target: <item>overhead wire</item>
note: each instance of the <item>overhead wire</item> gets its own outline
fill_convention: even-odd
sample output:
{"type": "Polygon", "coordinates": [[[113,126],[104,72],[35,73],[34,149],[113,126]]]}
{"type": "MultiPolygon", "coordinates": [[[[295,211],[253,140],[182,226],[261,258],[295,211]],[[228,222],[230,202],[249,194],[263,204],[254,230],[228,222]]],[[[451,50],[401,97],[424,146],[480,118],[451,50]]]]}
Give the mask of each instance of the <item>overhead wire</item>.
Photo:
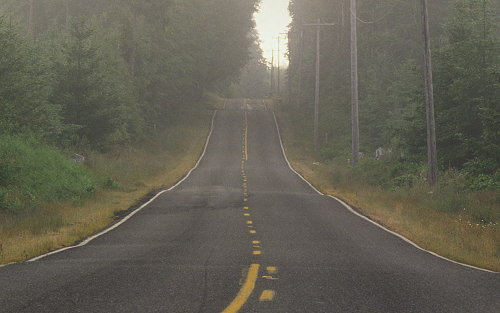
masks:
{"type": "Polygon", "coordinates": [[[382,20],[388,16],[396,6],[398,3],[397,1],[382,17],[374,21],[369,22],[362,20],[353,12],[352,8],[350,8],[350,11],[353,16],[360,22],[366,24],[373,24],[378,22],[382,20]]]}

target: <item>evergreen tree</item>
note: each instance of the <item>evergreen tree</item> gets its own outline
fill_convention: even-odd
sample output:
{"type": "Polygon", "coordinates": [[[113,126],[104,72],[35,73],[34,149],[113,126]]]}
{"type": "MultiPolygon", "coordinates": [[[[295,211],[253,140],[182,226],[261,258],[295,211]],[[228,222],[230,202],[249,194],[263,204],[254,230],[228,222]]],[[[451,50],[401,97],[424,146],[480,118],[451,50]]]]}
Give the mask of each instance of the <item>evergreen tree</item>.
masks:
{"type": "Polygon", "coordinates": [[[73,125],[77,130],[76,132],[80,139],[87,140],[93,149],[101,149],[127,138],[126,130],[122,130],[122,137],[115,134],[123,125],[120,120],[122,109],[119,96],[107,78],[111,71],[100,57],[97,45],[92,40],[93,28],[83,19],[74,23],[70,32],[70,37],[63,48],[63,60],[56,60],[55,69],[57,80],[53,101],[63,106],[62,113],[64,124],[73,125]]]}
{"type": "Polygon", "coordinates": [[[453,2],[454,14],[444,25],[445,33],[442,43],[436,54],[436,76],[437,118],[438,146],[445,164],[457,167],[461,167],[466,161],[477,155],[481,147],[488,144],[484,139],[492,140],[490,130],[485,138],[485,126],[490,125],[490,116],[495,115],[500,97],[500,92],[497,78],[494,74],[494,69],[500,65],[500,40],[498,36],[498,26],[493,21],[493,11],[488,0],[461,0],[453,2]]]}
{"type": "Polygon", "coordinates": [[[50,71],[45,61],[38,59],[35,48],[28,45],[19,34],[14,27],[7,25],[5,18],[0,18],[0,134],[12,134],[26,132],[32,132],[47,139],[52,139],[60,133],[59,107],[48,102],[48,98],[51,92],[50,80],[51,82],[50,71]]]}

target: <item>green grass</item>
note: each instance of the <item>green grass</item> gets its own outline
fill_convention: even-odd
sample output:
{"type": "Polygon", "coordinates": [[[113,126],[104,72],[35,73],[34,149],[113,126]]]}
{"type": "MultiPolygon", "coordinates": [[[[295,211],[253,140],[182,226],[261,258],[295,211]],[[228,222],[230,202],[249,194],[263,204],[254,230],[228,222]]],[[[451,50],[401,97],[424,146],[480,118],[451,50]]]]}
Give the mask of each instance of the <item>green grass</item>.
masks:
{"type": "Polygon", "coordinates": [[[60,151],[42,144],[32,136],[17,137],[13,136],[0,136],[0,211],[6,211],[14,214],[18,214],[25,210],[33,209],[41,203],[53,202],[71,199],[81,199],[90,197],[102,186],[103,182],[100,176],[91,171],[82,164],[78,164],[63,155],[60,151]]]}

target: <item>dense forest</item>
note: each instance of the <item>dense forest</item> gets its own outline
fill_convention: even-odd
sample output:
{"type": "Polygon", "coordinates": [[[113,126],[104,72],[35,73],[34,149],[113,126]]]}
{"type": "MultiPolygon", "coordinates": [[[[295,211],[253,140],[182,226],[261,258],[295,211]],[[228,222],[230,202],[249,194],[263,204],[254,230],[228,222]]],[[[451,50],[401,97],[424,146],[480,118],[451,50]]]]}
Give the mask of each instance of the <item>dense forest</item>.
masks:
{"type": "MultiPolygon", "coordinates": [[[[0,5],[0,134],[4,136],[26,134],[45,144],[63,149],[103,151],[138,142],[154,131],[165,129],[186,108],[201,103],[207,90],[229,97],[261,98],[272,94],[269,72],[258,43],[258,35],[253,28],[253,14],[258,8],[259,0],[146,0],[85,0],[1,0],[0,5]]],[[[438,158],[440,169],[459,169],[475,175],[485,175],[491,184],[500,186],[500,104],[500,2],[488,0],[429,0],[429,7],[433,65],[438,158]]],[[[424,162],[426,158],[426,134],[421,0],[357,0],[360,148],[367,158],[372,158],[378,146],[392,150],[393,154],[413,162],[424,162]]],[[[298,112],[298,120],[312,133],[313,127],[316,41],[315,27],[302,25],[318,20],[336,25],[323,27],[321,32],[320,111],[320,157],[345,163],[351,152],[350,44],[350,0],[291,0],[289,7],[292,18],[289,35],[289,66],[287,78],[291,85],[291,101],[283,101],[283,109],[298,112]],[[301,83],[300,99],[297,99],[299,76],[301,83]]],[[[281,87],[284,99],[289,90],[281,87]]],[[[0,164],[6,174],[7,162],[0,164]]]]}
{"type": "MultiPolygon", "coordinates": [[[[441,170],[461,169],[471,173],[495,177],[500,169],[500,46],[500,2],[488,0],[428,0],[431,36],[438,160],[441,170]]],[[[357,9],[360,149],[369,158],[373,158],[378,147],[392,149],[393,153],[415,162],[425,162],[427,155],[422,25],[420,0],[357,0],[357,9]]],[[[319,132],[322,145],[319,152],[325,159],[337,159],[342,162],[350,158],[351,144],[350,8],[348,0],[292,0],[289,7],[293,20],[290,31],[290,51],[291,65],[289,71],[293,88],[291,110],[300,110],[301,119],[311,124],[307,127],[312,133],[315,81],[316,27],[302,24],[316,22],[319,17],[323,23],[335,23],[335,26],[326,26],[321,29],[320,116],[319,132]],[[297,91],[300,72],[301,78],[301,100],[297,102],[297,91]],[[303,54],[302,70],[300,63],[301,50],[303,54]],[[299,38],[303,30],[303,41],[299,38]]],[[[500,177],[496,177],[495,182],[500,184],[500,177]]]]}
{"type": "MultiPolygon", "coordinates": [[[[0,214],[36,213],[40,205],[69,200],[77,205],[103,188],[123,188],[126,171],[110,171],[101,164],[100,169],[90,160],[97,155],[102,159],[115,154],[112,163],[127,149],[144,158],[145,151],[153,150],[165,162],[164,153],[190,148],[191,142],[182,143],[193,128],[200,131],[200,126],[189,124],[200,119],[216,95],[235,93],[242,87],[237,83],[253,52],[256,59],[255,66],[259,66],[261,59],[254,28],[253,14],[258,8],[258,0],[49,0],[0,0],[0,214]],[[161,140],[163,150],[156,148],[161,140]]],[[[150,160],[151,168],[143,168],[144,175],[159,171],[150,160]]],[[[139,163],[132,167],[142,168],[139,163]]]]}
{"type": "Polygon", "coordinates": [[[249,58],[249,49],[255,38],[250,35],[253,25],[253,14],[258,8],[258,0],[145,0],[87,0],[83,1],[65,0],[1,0],[0,5],[0,134],[30,133],[49,144],[61,147],[85,145],[94,150],[106,150],[113,146],[131,143],[140,139],[151,130],[165,127],[183,107],[201,102],[205,91],[222,92],[236,80],[249,58]]]}

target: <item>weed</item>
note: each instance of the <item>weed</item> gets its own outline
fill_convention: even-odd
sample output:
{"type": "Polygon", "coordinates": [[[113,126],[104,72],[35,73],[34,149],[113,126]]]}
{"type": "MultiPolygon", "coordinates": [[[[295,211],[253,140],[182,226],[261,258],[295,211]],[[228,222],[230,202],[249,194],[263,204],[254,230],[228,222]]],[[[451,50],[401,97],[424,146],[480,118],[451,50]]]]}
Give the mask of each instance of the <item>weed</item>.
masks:
{"type": "Polygon", "coordinates": [[[64,225],[64,221],[61,215],[55,214],[37,214],[37,218],[30,219],[28,223],[24,226],[31,234],[36,235],[46,232],[53,232],[57,231],[64,225]]]}
{"type": "Polygon", "coordinates": [[[83,206],[85,204],[85,200],[80,197],[76,196],[74,198],[73,196],[70,200],[72,206],[79,207],[83,206]]]}
{"type": "Polygon", "coordinates": [[[484,225],[492,226],[497,225],[500,221],[500,212],[499,212],[488,206],[487,206],[476,209],[471,214],[471,215],[474,222],[484,225]]]}
{"type": "Polygon", "coordinates": [[[115,189],[122,190],[125,188],[121,184],[117,182],[112,178],[108,175],[106,175],[106,180],[104,186],[109,189],[115,189]]]}

